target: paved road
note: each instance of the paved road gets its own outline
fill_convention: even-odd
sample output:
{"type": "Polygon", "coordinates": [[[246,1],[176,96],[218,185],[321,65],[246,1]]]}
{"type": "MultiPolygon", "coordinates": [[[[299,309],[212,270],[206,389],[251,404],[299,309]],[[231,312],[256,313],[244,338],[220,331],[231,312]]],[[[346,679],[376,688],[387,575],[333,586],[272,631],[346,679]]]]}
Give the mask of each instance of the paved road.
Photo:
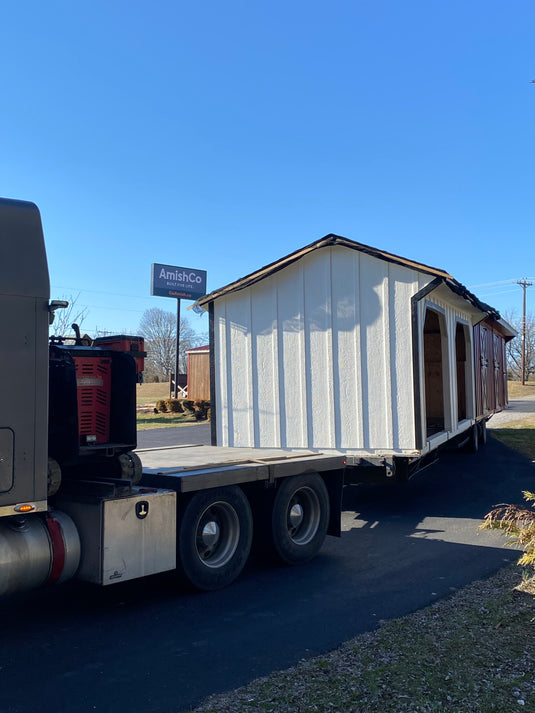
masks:
{"type": "Polygon", "coordinates": [[[177,445],[210,445],[211,441],[211,423],[201,423],[184,426],[144,430],[138,432],[137,439],[138,449],[147,448],[165,447],[177,445]]]}
{"type": "Polygon", "coordinates": [[[520,420],[526,416],[535,413],[535,397],[531,396],[526,396],[513,400],[511,400],[507,409],[491,417],[488,423],[488,428],[499,428],[504,424],[516,420],[520,420]]]}
{"type": "Polygon", "coordinates": [[[35,713],[37,701],[44,701],[56,713],[175,713],[189,708],[211,693],[232,689],[258,676],[293,664],[300,659],[330,650],[351,637],[377,626],[379,621],[412,612],[517,558],[517,553],[504,546],[500,533],[477,531],[481,517],[497,502],[521,501],[521,489],[533,488],[534,466],[490,437],[487,446],[476,455],[448,454],[401,490],[393,491],[385,486],[356,486],[345,488],[342,539],[328,538],[319,556],[303,568],[277,568],[253,559],[237,582],[223,591],[193,595],[178,591],[169,574],[101,589],[73,582],[54,589],[22,595],[2,603],[0,646],[0,713],[35,713]]]}

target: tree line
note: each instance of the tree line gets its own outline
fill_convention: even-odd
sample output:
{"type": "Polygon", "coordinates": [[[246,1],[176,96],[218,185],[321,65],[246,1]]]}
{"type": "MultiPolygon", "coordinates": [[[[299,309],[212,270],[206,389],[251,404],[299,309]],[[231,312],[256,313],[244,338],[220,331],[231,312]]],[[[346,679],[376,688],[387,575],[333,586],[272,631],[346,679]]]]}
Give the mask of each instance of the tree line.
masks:
{"type": "MultiPolygon", "coordinates": [[[[146,356],[145,363],[144,380],[165,382],[169,380],[170,375],[175,369],[177,331],[176,314],[155,307],[147,310],[143,313],[136,335],[144,337],[146,356]]],[[[70,297],[67,308],[56,311],[54,321],[50,328],[50,335],[64,339],[68,343],[75,339],[74,324],[83,332],[83,324],[87,317],[88,310],[77,306],[78,297],[70,297]]],[[[181,374],[185,374],[187,370],[187,350],[208,344],[208,335],[196,332],[186,318],[181,318],[180,323],[179,346],[179,369],[181,374]]],[[[91,344],[91,335],[84,335],[91,344]]]]}
{"type": "MultiPolygon", "coordinates": [[[[521,380],[522,376],[522,319],[518,317],[515,313],[506,314],[506,319],[517,332],[519,335],[509,342],[506,347],[507,359],[508,377],[517,380],[521,380]]],[[[526,320],[525,361],[525,376],[526,380],[533,380],[535,376],[535,314],[526,314],[526,320]]]]}
{"type": "MultiPolygon", "coordinates": [[[[146,353],[144,381],[168,381],[170,374],[174,372],[175,366],[177,334],[176,314],[158,308],[151,308],[144,312],[139,327],[139,334],[145,338],[145,349],[146,353]]],[[[180,373],[186,373],[187,367],[187,350],[208,344],[208,335],[196,333],[186,318],[180,318],[179,347],[179,367],[180,373]]]]}

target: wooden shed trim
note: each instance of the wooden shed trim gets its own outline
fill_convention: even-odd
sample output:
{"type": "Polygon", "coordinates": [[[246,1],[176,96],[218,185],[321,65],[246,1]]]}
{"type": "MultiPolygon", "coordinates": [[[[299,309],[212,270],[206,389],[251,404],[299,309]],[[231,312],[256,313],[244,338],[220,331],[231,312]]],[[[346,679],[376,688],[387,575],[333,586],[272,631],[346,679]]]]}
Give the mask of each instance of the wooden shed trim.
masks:
{"type": "Polygon", "coordinates": [[[198,300],[197,305],[206,308],[208,304],[219,298],[232,292],[244,289],[272,275],[309,254],[315,250],[327,247],[339,246],[365,253],[388,262],[394,263],[448,280],[454,281],[452,276],[444,270],[433,267],[362,244],[334,234],[330,234],[250,274],[214,291],[198,300]]]}

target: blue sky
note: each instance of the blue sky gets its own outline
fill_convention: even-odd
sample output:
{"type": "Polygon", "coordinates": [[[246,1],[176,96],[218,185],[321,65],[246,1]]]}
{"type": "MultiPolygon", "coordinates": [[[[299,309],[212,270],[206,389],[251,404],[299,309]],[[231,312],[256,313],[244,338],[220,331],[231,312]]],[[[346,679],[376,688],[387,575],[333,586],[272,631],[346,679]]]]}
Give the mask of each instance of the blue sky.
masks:
{"type": "MultiPolygon", "coordinates": [[[[36,201],[42,213],[54,298],[78,296],[78,305],[89,308],[83,329],[136,333],[144,310],[154,306],[175,312],[174,300],[150,296],[150,264],[157,262],[206,270],[211,291],[331,232],[444,269],[500,311],[521,310],[522,291],[515,279],[535,277],[534,205],[535,9],[533,2],[431,1],[239,1],[191,3],[163,1],[21,2],[3,7],[0,31],[0,58],[2,66],[0,196],[36,201]]],[[[207,321],[189,313],[193,328],[206,332],[207,321]]],[[[535,285],[528,292],[528,309],[535,311],[535,285]]]]}

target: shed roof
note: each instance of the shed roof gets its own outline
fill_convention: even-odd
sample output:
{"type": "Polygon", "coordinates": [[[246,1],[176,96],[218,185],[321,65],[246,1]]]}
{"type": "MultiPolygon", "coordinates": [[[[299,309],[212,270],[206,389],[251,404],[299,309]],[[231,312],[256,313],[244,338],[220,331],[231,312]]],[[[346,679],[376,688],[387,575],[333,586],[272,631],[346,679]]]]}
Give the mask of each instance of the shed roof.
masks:
{"type": "Polygon", "coordinates": [[[203,346],[194,347],[187,350],[186,349],[186,354],[199,353],[208,353],[210,348],[210,345],[201,345],[203,346]]]}
{"type": "Polygon", "coordinates": [[[212,302],[230,293],[244,289],[272,275],[316,250],[328,247],[339,246],[365,253],[374,257],[431,275],[437,278],[453,292],[466,300],[475,307],[494,319],[500,319],[499,313],[493,308],[479,299],[445,270],[427,265],[333,234],[328,234],[322,238],[265,266],[254,272],[208,294],[198,300],[197,305],[205,308],[212,302]]]}

